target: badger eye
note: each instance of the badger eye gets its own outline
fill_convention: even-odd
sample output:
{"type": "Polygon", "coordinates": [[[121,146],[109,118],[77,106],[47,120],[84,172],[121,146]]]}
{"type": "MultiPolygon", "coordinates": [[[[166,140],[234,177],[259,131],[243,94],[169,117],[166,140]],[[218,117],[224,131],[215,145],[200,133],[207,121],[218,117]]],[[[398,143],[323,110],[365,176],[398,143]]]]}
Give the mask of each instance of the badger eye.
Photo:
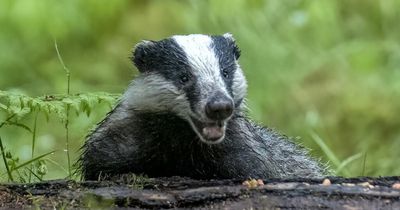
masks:
{"type": "Polygon", "coordinates": [[[227,78],[229,77],[229,73],[228,70],[224,69],[222,72],[224,77],[227,78]]]}
{"type": "Polygon", "coordinates": [[[189,78],[185,75],[184,75],[180,77],[180,82],[183,84],[187,83],[189,80],[189,78]]]}

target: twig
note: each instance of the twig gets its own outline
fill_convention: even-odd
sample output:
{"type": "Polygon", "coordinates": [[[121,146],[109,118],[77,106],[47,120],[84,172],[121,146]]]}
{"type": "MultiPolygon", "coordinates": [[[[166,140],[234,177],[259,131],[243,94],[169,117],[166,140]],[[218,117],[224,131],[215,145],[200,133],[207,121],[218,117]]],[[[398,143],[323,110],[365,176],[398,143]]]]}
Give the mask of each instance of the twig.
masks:
{"type": "Polygon", "coordinates": [[[70,71],[65,65],[58,49],[57,41],[55,39],[55,47],[57,54],[59,60],[66,74],[67,80],[67,93],[69,96],[70,92],[70,71]]]}
{"type": "MultiPolygon", "coordinates": [[[[66,149],[68,165],[68,173],[70,178],[72,177],[71,166],[70,162],[69,143],[69,117],[70,107],[71,106],[67,105],[67,109],[65,125],[64,126],[66,131],[65,136],[66,134],[66,149]]],[[[59,60],[66,74],[67,80],[67,94],[69,97],[70,93],[70,72],[68,68],[65,65],[58,49],[57,41],[55,39],[55,47],[57,54],[59,60]]]]}
{"type": "MultiPolygon", "coordinates": [[[[31,156],[32,160],[34,158],[34,154],[36,142],[36,138],[37,124],[37,120],[39,112],[37,110],[34,120],[32,136],[32,143],[31,152],[31,156]]],[[[33,172],[33,164],[31,164],[31,168],[30,171],[31,173],[29,175],[29,184],[31,181],[32,176],[31,176],[33,172]]]]}

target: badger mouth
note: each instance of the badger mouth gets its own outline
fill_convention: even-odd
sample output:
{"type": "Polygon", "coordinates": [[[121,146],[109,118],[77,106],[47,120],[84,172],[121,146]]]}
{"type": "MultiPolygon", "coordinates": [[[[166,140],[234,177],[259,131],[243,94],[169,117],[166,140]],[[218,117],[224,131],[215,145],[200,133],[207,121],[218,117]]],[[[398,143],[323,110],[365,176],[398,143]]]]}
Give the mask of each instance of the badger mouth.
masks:
{"type": "Polygon", "coordinates": [[[199,136],[200,140],[208,144],[215,144],[219,143],[223,140],[225,136],[226,124],[226,120],[224,121],[213,121],[203,122],[195,118],[191,117],[192,125],[192,126],[194,130],[197,134],[199,136]]]}

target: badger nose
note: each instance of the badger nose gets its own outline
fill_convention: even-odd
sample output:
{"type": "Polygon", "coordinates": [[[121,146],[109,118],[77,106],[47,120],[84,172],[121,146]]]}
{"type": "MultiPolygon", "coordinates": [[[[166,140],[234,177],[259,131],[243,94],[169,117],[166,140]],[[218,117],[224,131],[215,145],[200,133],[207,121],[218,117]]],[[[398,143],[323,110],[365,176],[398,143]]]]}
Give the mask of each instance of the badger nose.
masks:
{"type": "Polygon", "coordinates": [[[206,104],[205,111],[207,117],[213,120],[223,120],[231,116],[233,112],[233,102],[230,100],[213,100],[211,101],[210,101],[206,104]]]}

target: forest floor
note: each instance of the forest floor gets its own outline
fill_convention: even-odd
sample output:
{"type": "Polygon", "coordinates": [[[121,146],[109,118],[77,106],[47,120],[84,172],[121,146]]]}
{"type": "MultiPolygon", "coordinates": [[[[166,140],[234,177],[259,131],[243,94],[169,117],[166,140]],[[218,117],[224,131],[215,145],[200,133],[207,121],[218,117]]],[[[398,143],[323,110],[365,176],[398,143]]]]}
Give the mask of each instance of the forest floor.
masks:
{"type": "Polygon", "coordinates": [[[130,207],[142,209],[178,208],[225,209],[349,209],[400,209],[400,176],[395,177],[364,177],[352,178],[330,177],[328,181],[321,179],[277,179],[263,180],[263,184],[259,182],[258,185],[243,185],[243,180],[195,180],[181,177],[140,179],[136,178],[123,178],[113,181],[90,181],[78,182],[71,180],[55,180],[29,184],[0,184],[0,209],[41,208],[45,209],[52,208],[62,209],[69,208],[123,208],[130,207]]]}

